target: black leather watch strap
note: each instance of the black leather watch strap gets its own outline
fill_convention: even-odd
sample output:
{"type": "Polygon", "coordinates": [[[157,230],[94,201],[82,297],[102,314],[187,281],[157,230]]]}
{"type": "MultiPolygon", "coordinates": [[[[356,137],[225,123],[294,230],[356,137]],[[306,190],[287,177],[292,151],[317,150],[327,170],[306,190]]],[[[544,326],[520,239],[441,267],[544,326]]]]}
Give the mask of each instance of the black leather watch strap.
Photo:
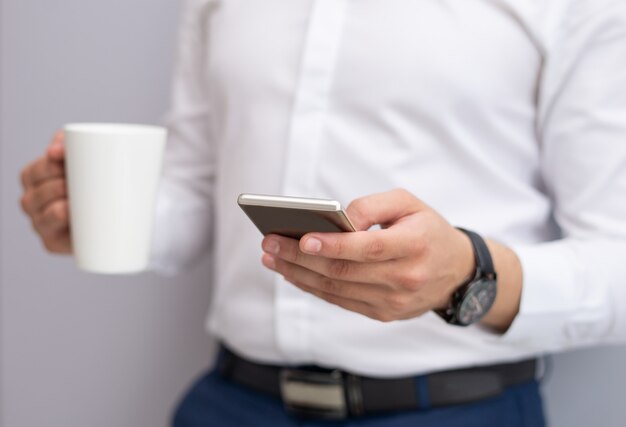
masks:
{"type": "Polygon", "coordinates": [[[475,277],[488,277],[490,278],[495,277],[496,272],[493,263],[489,250],[484,240],[476,233],[472,231],[458,227],[456,228],[466,234],[469,238],[473,247],[476,261],[476,267],[477,269],[475,277]]]}

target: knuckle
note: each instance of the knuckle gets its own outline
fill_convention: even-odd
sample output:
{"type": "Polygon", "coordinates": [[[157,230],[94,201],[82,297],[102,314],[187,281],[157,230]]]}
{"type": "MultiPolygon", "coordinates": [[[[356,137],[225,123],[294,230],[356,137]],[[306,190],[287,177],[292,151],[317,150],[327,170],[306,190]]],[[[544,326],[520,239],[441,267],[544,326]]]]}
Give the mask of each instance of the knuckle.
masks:
{"type": "Polygon", "coordinates": [[[340,287],[337,282],[327,277],[322,277],[320,283],[320,289],[325,292],[331,294],[336,294],[340,291],[340,287]]]}
{"type": "Polygon", "coordinates": [[[51,214],[53,219],[58,222],[63,222],[67,219],[65,205],[60,203],[56,203],[58,204],[53,205],[51,214]]]}
{"type": "Polygon", "coordinates": [[[328,266],[328,273],[329,277],[334,278],[343,278],[349,274],[350,267],[348,263],[344,260],[332,260],[328,266]]]}
{"type": "Polygon", "coordinates": [[[45,210],[42,216],[41,221],[44,225],[49,226],[54,226],[65,225],[68,221],[68,217],[67,208],[66,204],[62,203],[54,203],[45,210]]]}
{"type": "Polygon", "coordinates": [[[406,295],[395,293],[389,296],[388,295],[386,302],[388,307],[395,313],[404,313],[409,306],[409,299],[406,295]]]}
{"type": "Polygon", "coordinates": [[[397,188],[396,191],[399,197],[401,197],[405,202],[409,202],[413,201],[415,197],[414,196],[411,192],[404,188],[397,188]]]}
{"type": "Polygon", "coordinates": [[[422,286],[425,281],[424,274],[418,271],[413,271],[408,274],[401,275],[397,279],[397,284],[402,288],[408,291],[418,291],[422,286]]]}
{"type": "Polygon", "coordinates": [[[370,261],[375,261],[381,259],[385,252],[385,245],[382,240],[376,239],[366,245],[363,250],[363,256],[365,260],[370,261]]]}
{"type": "Polygon", "coordinates": [[[343,239],[335,239],[335,240],[332,245],[334,249],[334,255],[339,256],[341,256],[345,254],[346,250],[346,245],[343,239]]]}

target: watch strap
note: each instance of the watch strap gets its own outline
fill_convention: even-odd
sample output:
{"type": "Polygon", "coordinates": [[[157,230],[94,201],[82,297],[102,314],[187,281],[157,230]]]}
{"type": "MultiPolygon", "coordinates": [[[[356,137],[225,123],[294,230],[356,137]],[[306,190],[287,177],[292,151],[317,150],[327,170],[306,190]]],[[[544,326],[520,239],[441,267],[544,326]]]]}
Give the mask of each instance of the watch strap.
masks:
{"type": "Polygon", "coordinates": [[[476,273],[475,278],[482,277],[494,278],[496,274],[493,262],[488,248],[484,240],[481,236],[474,232],[463,228],[458,227],[456,228],[466,234],[470,240],[474,250],[476,265],[476,273]]]}

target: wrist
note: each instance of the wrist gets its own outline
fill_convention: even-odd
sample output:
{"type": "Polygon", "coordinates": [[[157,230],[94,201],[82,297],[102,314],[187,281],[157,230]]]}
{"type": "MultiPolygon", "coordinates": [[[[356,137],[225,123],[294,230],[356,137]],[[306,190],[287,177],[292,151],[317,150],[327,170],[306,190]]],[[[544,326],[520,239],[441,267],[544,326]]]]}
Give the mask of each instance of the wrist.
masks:
{"type": "Polygon", "coordinates": [[[502,244],[488,239],[486,242],[492,257],[496,271],[498,275],[497,294],[493,305],[480,322],[482,324],[499,332],[504,332],[509,328],[519,311],[523,281],[523,276],[521,264],[517,256],[513,250],[502,244]]]}
{"type": "MultiPolygon", "coordinates": [[[[437,314],[450,324],[458,326],[467,326],[482,320],[494,304],[497,291],[497,275],[491,254],[486,242],[478,233],[462,228],[456,229],[468,238],[472,249],[473,259],[473,268],[468,268],[464,271],[473,271],[464,282],[459,283],[460,278],[453,281],[454,289],[448,299],[448,303],[444,309],[434,310],[437,314]]],[[[464,257],[464,251],[457,251],[454,258],[458,261],[454,264],[458,267],[464,257]]],[[[463,271],[457,268],[453,272],[463,271]]]]}
{"type": "Polygon", "coordinates": [[[454,230],[457,240],[456,247],[456,260],[453,271],[448,281],[448,285],[446,289],[439,305],[432,309],[439,312],[447,309],[454,294],[459,288],[468,283],[473,279],[476,273],[476,266],[473,246],[468,236],[456,227],[454,230]]]}

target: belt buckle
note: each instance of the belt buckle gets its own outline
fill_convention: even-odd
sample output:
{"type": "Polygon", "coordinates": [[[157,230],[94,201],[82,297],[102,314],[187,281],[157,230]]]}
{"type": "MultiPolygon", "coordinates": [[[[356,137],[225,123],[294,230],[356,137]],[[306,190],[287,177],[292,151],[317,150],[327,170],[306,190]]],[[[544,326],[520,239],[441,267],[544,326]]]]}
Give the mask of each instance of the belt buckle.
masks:
{"type": "Polygon", "coordinates": [[[280,389],[283,402],[287,411],[296,416],[304,418],[343,419],[349,415],[345,396],[343,375],[341,371],[335,370],[328,372],[320,372],[285,368],[280,371],[280,389]]]}

